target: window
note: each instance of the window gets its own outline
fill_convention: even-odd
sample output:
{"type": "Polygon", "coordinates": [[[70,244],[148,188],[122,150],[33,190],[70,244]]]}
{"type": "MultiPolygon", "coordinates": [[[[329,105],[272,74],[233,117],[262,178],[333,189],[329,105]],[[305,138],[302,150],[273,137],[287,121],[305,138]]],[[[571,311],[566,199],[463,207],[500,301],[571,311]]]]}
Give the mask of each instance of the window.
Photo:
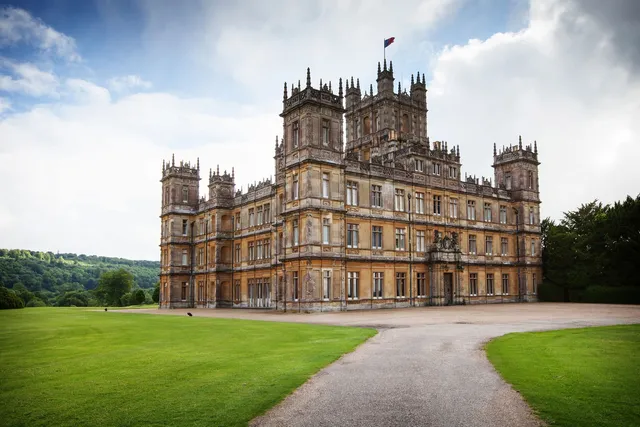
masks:
{"type": "Polygon", "coordinates": [[[502,294],[504,295],[508,295],[509,293],[509,275],[507,274],[502,274],[502,294]]]}
{"type": "Polygon", "coordinates": [[[185,301],[187,299],[188,283],[186,282],[182,282],[181,296],[181,300],[185,301]]]}
{"type": "Polygon", "coordinates": [[[358,205],[358,183],[353,181],[348,181],[347,184],[347,205],[356,206],[358,205]]]}
{"type": "Polygon", "coordinates": [[[292,130],[293,136],[292,140],[293,144],[293,148],[297,148],[299,143],[299,122],[297,121],[293,123],[292,130]]]}
{"type": "Polygon", "coordinates": [[[293,221],[293,245],[296,246],[299,244],[299,232],[298,221],[299,220],[295,219],[293,221]]]}
{"type": "Polygon", "coordinates": [[[263,253],[263,257],[266,258],[270,258],[271,254],[271,252],[270,239],[265,239],[263,242],[263,249],[264,247],[263,253]]]}
{"type": "Polygon", "coordinates": [[[278,236],[277,247],[277,252],[278,254],[282,253],[282,251],[284,247],[284,233],[280,232],[278,236]]]}
{"type": "Polygon", "coordinates": [[[435,175],[440,176],[441,172],[441,164],[437,163],[433,163],[432,166],[432,173],[435,175]]]}
{"type": "Polygon", "coordinates": [[[204,250],[203,248],[199,248],[198,251],[198,265],[201,266],[204,264],[204,250]]]}
{"type": "Polygon", "coordinates": [[[510,173],[506,173],[505,176],[505,186],[507,190],[511,190],[512,184],[512,178],[510,173]]]}
{"type": "Polygon", "coordinates": [[[533,173],[534,172],[530,171],[528,173],[528,187],[529,189],[533,189],[534,186],[533,181],[533,173]]]}
{"type": "Polygon", "coordinates": [[[182,221],[182,235],[185,236],[187,235],[188,229],[188,222],[186,219],[182,221]]]}
{"type": "Polygon", "coordinates": [[[235,261],[236,263],[241,261],[241,244],[236,244],[235,247],[235,261]]]}
{"type": "Polygon", "coordinates": [[[403,228],[396,228],[395,239],[395,246],[396,250],[404,251],[405,249],[405,229],[403,228]]]}
{"type": "Polygon", "coordinates": [[[489,203],[484,203],[484,221],[486,222],[490,222],[492,221],[492,217],[491,204],[489,203]]]}
{"type": "Polygon", "coordinates": [[[494,294],[494,275],[491,273],[487,273],[486,276],[486,291],[487,295],[491,295],[490,296],[494,294]]]}
{"type": "Polygon", "coordinates": [[[352,248],[357,248],[358,246],[358,224],[347,224],[347,247],[352,248]]]}
{"type": "Polygon", "coordinates": [[[530,207],[529,210],[529,224],[533,225],[534,223],[535,225],[535,218],[534,211],[533,207],[530,207]]]}
{"type": "Polygon", "coordinates": [[[433,198],[433,214],[438,216],[441,215],[441,196],[437,195],[434,195],[433,198]]]}
{"type": "Polygon", "coordinates": [[[325,198],[329,198],[329,190],[330,186],[329,173],[323,173],[322,176],[322,197],[325,198]]]}
{"type": "Polygon", "coordinates": [[[470,201],[467,202],[467,219],[470,220],[475,220],[476,218],[475,201],[470,200],[470,201]]]}
{"type": "Polygon", "coordinates": [[[506,206],[502,205],[501,205],[499,209],[499,220],[501,224],[506,224],[507,222],[507,210],[506,206]]]}
{"type": "Polygon", "coordinates": [[[404,190],[400,189],[395,189],[395,198],[394,209],[397,211],[405,211],[404,204],[404,190]]]}
{"type": "Polygon", "coordinates": [[[293,176],[292,195],[293,200],[297,200],[299,197],[299,187],[298,174],[294,172],[293,176]]]}
{"type": "Polygon", "coordinates": [[[298,286],[299,285],[298,280],[298,273],[299,272],[296,271],[292,272],[292,279],[293,295],[293,299],[294,301],[298,301],[299,297],[299,293],[298,286]]]}
{"type": "Polygon", "coordinates": [[[417,273],[417,295],[420,299],[422,296],[422,298],[426,297],[426,273],[422,272],[423,273],[417,273]]]}
{"type": "Polygon", "coordinates": [[[397,273],[396,274],[396,297],[399,298],[404,298],[405,296],[406,274],[407,273],[401,272],[397,273]]]}
{"type": "Polygon", "coordinates": [[[263,212],[264,219],[264,223],[269,223],[270,221],[270,204],[265,204],[264,207],[264,214],[263,212]]]}
{"type": "Polygon", "coordinates": [[[236,280],[234,283],[233,296],[234,301],[238,302],[240,299],[240,280],[236,280]]]}
{"type": "Polygon", "coordinates": [[[371,190],[371,206],[377,208],[382,208],[382,197],[381,186],[379,185],[372,185],[371,190]]]}
{"type": "Polygon", "coordinates": [[[255,224],[254,208],[250,208],[248,212],[249,220],[249,227],[253,227],[255,224]]]}
{"type": "Polygon", "coordinates": [[[263,206],[258,206],[256,210],[257,214],[257,225],[262,225],[263,223],[263,206]]]}
{"type": "Polygon", "coordinates": [[[322,142],[325,146],[329,145],[330,126],[328,120],[324,119],[322,122],[322,142]]]}
{"type": "Polygon", "coordinates": [[[235,216],[235,226],[236,230],[240,230],[241,228],[241,226],[240,213],[236,213],[235,216]]]}
{"type": "Polygon", "coordinates": [[[534,272],[532,275],[532,293],[535,294],[536,294],[537,290],[537,286],[536,275],[534,272]]]}
{"type": "Polygon", "coordinates": [[[416,251],[419,252],[424,252],[425,250],[425,231],[417,231],[416,234],[416,251]]]}
{"type": "Polygon", "coordinates": [[[188,187],[184,186],[182,188],[183,201],[184,203],[188,203],[188,187]]]}
{"type": "Polygon", "coordinates": [[[202,281],[199,281],[198,284],[198,301],[203,301],[204,299],[204,285],[202,281]]]}
{"type": "Polygon", "coordinates": [[[383,282],[384,281],[383,276],[384,272],[374,272],[373,275],[373,298],[376,299],[382,298],[383,282]]]}
{"type": "Polygon", "coordinates": [[[508,254],[508,239],[505,237],[501,237],[501,255],[503,256],[507,256],[508,254]]]}
{"type": "Polygon", "coordinates": [[[415,212],[419,214],[424,214],[425,207],[424,198],[424,193],[418,192],[416,194],[415,192],[416,201],[415,212]]]}
{"type": "Polygon", "coordinates": [[[488,255],[492,255],[493,253],[493,240],[492,236],[486,236],[485,241],[485,254],[488,255]]]}
{"type": "Polygon", "coordinates": [[[470,234],[469,237],[469,254],[473,254],[474,256],[477,252],[476,241],[476,236],[470,234]]]}
{"type": "Polygon", "coordinates": [[[185,248],[182,252],[182,264],[183,266],[187,266],[188,264],[188,253],[186,249],[185,248]]]}
{"type": "Polygon", "coordinates": [[[454,198],[450,198],[449,201],[449,211],[450,209],[449,216],[452,218],[457,218],[458,216],[458,199],[454,198]]]}
{"type": "Polygon", "coordinates": [[[478,287],[477,286],[477,273],[470,273],[469,276],[469,292],[470,296],[477,296],[478,287]]]}
{"type": "Polygon", "coordinates": [[[532,239],[531,242],[531,256],[535,256],[536,254],[536,249],[535,240],[532,239]]]}
{"type": "Polygon", "coordinates": [[[348,292],[347,299],[358,299],[359,291],[359,272],[348,272],[348,292]]]}
{"type": "Polygon", "coordinates": [[[457,179],[457,168],[450,166],[449,169],[449,178],[455,179],[456,177],[457,179]]]}
{"type": "Polygon", "coordinates": [[[255,260],[255,249],[254,247],[255,243],[253,242],[249,242],[248,245],[248,257],[249,261],[251,261],[255,260]]]}
{"type": "Polygon", "coordinates": [[[415,162],[415,171],[422,172],[424,171],[424,161],[419,159],[416,159],[415,162]]]}
{"type": "Polygon", "coordinates": [[[260,260],[261,259],[263,258],[263,247],[261,239],[256,242],[256,259],[260,260]]]}
{"type": "Polygon", "coordinates": [[[331,270],[324,270],[323,273],[323,299],[325,300],[329,300],[330,298],[331,286],[331,270]]]}
{"type": "Polygon", "coordinates": [[[363,118],[363,122],[364,134],[367,135],[370,133],[371,133],[371,121],[369,117],[367,116],[363,118]]]}
{"type": "Polygon", "coordinates": [[[330,219],[328,218],[323,218],[322,238],[323,244],[329,244],[330,240],[330,219]]]}
{"type": "Polygon", "coordinates": [[[168,186],[165,190],[165,204],[169,204],[169,189],[168,186]]]}
{"type": "Polygon", "coordinates": [[[382,226],[372,226],[372,249],[382,249],[382,226]]]}

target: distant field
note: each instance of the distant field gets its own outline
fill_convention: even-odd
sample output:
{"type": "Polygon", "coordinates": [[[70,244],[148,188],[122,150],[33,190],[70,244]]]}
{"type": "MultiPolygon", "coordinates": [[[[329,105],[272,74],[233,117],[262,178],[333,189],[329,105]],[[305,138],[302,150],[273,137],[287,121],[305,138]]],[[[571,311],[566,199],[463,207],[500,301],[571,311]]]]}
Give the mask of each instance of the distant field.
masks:
{"type": "Polygon", "coordinates": [[[0,424],[10,426],[224,426],[243,425],[278,402],[320,369],[375,334],[374,330],[368,329],[192,317],[128,314],[89,310],[81,308],[29,308],[20,310],[2,310],[0,317],[0,424]]]}
{"type": "Polygon", "coordinates": [[[565,330],[545,332],[508,334],[492,341],[486,345],[488,357],[502,376],[518,390],[543,420],[554,426],[610,427],[640,426],[640,325],[629,325],[565,330]]]}

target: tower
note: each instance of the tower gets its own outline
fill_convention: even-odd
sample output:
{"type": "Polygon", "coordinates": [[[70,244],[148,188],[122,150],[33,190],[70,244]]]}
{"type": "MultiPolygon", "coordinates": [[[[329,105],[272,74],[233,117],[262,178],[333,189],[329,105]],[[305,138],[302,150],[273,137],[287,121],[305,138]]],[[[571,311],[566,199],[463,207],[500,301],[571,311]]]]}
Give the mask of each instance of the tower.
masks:
{"type": "Polygon", "coordinates": [[[192,243],[194,231],[195,216],[197,212],[199,200],[199,159],[196,163],[196,167],[192,167],[190,163],[182,161],[176,166],[174,156],[170,162],[163,162],[162,181],[161,242],[160,306],[189,307],[194,303],[186,297],[194,293],[189,289],[193,287],[192,273],[193,269],[193,256],[192,243]]]}

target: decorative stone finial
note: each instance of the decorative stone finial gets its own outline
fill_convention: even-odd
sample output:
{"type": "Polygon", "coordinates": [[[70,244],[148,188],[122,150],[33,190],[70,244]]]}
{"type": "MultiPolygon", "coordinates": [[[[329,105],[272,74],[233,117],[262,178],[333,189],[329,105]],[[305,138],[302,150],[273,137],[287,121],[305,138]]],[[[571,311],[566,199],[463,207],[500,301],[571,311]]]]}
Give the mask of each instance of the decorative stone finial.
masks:
{"type": "Polygon", "coordinates": [[[287,84],[285,81],[284,86],[283,100],[286,100],[288,97],[287,88],[287,84]]]}
{"type": "Polygon", "coordinates": [[[378,76],[381,72],[381,65],[379,61],[378,62],[378,66],[377,70],[378,76]]]}
{"type": "Polygon", "coordinates": [[[320,79],[320,86],[319,87],[321,91],[323,88],[322,79],[320,79]]]}
{"type": "Polygon", "coordinates": [[[197,169],[199,172],[200,168],[199,157],[197,157],[197,169]]]}
{"type": "Polygon", "coordinates": [[[496,156],[497,154],[496,144],[494,141],[493,150],[493,155],[496,156]]]}
{"type": "Polygon", "coordinates": [[[387,71],[387,65],[386,58],[384,58],[384,64],[383,71],[387,71]]]}
{"type": "Polygon", "coordinates": [[[165,170],[165,160],[163,159],[162,168],[163,173],[165,170]]]}
{"type": "Polygon", "coordinates": [[[339,94],[338,92],[339,97],[342,97],[343,95],[343,91],[342,78],[339,78],[339,94]]]}
{"type": "Polygon", "coordinates": [[[351,88],[354,88],[355,87],[354,83],[353,76],[351,76],[351,88]]]}
{"type": "Polygon", "coordinates": [[[537,142],[538,141],[534,140],[534,153],[538,154],[536,153],[538,153],[537,146],[537,142]]]}
{"type": "Polygon", "coordinates": [[[212,170],[210,167],[209,177],[210,181],[212,178],[212,170]]]}
{"type": "Polygon", "coordinates": [[[392,61],[390,61],[389,70],[392,74],[393,72],[393,66],[392,61]]]}
{"type": "Polygon", "coordinates": [[[219,163],[217,166],[216,175],[220,175],[219,170],[219,163]]]}
{"type": "Polygon", "coordinates": [[[175,166],[175,156],[172,152],[172,167],[175,166]]]}
{"type": "Polygon", "coordinates": [[[519,148],[521,151],[522,147],[522,139],[520,134],[519,136],[519,148]]]}
{"type": "Polygon", "coordinates": [[[310,73],[310,69],[308,66],[307,71],[307,76],[306,87],[311,87],[311,80],[310,73]]]}
{"type": "Polygon", "coordinates": [[[359,77],[357,80],[357,90],[360,91],[360,86],[359,77]]]}
{"type": "Polygon", "coordinates": [[[423,85],[427,84],[425,82],[425,76],[423,72],[422,75],[422,83],[423,85]]]}
{"type": "Polygon", "coordinates": [[[373,86],[374,85],[370,84],[370,95],[373,96],[373,86]]]}
{"type": "Polygon", "coordinates": [[[402,93],[401,92],[401,83],[402,82],[398,81],[398,94],[402,93]]]}

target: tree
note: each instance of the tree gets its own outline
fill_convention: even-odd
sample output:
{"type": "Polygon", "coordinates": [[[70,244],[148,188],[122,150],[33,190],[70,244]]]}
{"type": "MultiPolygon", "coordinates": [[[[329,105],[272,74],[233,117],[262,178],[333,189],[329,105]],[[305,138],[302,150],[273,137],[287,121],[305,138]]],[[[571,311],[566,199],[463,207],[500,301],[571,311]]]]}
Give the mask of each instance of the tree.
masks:
{"type": "Polygon", "coordinates": [[[145,300],[146,296],[144,290],[140,289],[138,289],[133,293],[132,304],[137,305],[143,304],[145,300]]]}
{"type": "Polygon", "coordinates": [[[24,303],[16,293],[12,290],[8,289],[1,285],[0,286],[0,309],[9,309],[22,308],[24,307],[24,303]]]}
{"type": "Polygon", "coordinates": [[[96,290],[96,294],[103,303],[114,306],[120,306],[122,296],[129,292],[132,288],[134,279],[132,274],[122,268],[119,269],[105,272],[100,276],[96,290]]]}
{"type": "Polygon", "coordinates": [[[159,302],[160,292],[160,282],[156,282],[153,293],[152,298],[154,303],[158,303],[159,302]]]}

